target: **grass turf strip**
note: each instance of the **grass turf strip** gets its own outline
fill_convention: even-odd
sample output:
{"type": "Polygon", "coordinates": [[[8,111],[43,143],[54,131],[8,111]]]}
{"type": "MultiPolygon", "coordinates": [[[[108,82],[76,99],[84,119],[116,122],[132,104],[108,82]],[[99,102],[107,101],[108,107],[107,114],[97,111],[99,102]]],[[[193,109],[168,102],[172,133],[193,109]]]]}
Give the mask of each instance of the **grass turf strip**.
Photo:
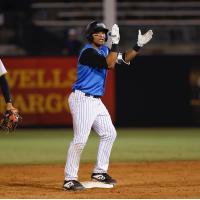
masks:
{"type": "MultiPolygon", "coordinates": [[[[153,161],[176,160],[200,160],[200,128],[134,128],[132,129],[117,129],[118,135],[113,147],[111,157],[111,162],[153,161]]],[[[22,129],[15,132],[17,133],[6,135],[2,133],[0,135],[0,164],[52,164],[65,163],[66,156],[68,147],[73,135],[72,129],[22,129]]],[[[97,135],[92,131],[81,158],[81,162],[95,162],[99,139],[97,135]]]]}

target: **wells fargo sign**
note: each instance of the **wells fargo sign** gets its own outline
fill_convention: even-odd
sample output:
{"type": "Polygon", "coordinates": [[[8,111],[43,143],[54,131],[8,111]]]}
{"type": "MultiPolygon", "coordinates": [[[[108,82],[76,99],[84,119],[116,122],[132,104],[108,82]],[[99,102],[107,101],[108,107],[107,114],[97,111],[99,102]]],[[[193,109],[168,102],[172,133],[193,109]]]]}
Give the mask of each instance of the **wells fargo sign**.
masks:
{"type": "MultiPolygon", "coordinates": [[[[67,100],[68,97],[71,92],[72,85],[76,79],[76,66],[77,60],[76,58],[50,57],[32,57],[28,58],[6,58],[2,59],[4,64],[6,67],[8,72],[7,76],[14,101],[14,105],[18,108],[23,118],[23,125],[71,125],[72,123],[71,117],[67,100]]],[[[107,83],[106,93],[103,99],[114,121],[115,119],[115,107],[114,74],[113,72],[109,72],[107,83]]],[[[3,112],[5,108],[2,95],[0,97],[0,112],[3,112]]]]}

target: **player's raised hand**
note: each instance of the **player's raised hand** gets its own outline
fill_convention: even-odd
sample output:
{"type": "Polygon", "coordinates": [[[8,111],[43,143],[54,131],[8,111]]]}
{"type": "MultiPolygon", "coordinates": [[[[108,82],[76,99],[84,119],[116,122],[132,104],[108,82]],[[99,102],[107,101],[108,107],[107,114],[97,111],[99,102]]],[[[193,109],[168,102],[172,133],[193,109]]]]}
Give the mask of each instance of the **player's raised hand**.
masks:
{"type": "Polygon", "coordinates": [[[142,46],[149,42],[152,38],[153,34],[153,31],[151,30],[147,31],[146,33],[142,35],[141,32],[141,30],[139,30],[138,33],[138,38],[137,45],[140,47],[144,47],[142,46]]]}
{"type": "Polygon", "coordinates": [[[112,27],[111,33],[110,34],[112,41],[113,44],[118,44],[120,40],[119,28],[117,24],[114,24],[112,27]]]}

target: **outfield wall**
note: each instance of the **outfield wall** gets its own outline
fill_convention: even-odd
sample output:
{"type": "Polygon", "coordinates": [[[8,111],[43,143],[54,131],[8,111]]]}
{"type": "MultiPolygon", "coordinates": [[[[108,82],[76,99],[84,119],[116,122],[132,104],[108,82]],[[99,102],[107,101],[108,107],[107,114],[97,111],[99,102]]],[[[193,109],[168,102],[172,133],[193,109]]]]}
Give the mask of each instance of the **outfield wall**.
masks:
{"type": "MultiPolygon", "coordinates": [[[[105,97],[102,98],[111,114],[113,120],[117,126],[186,126],[196,126],[200,125],[200,61],[197,56],[138,56],[131,64],[129,68],[119,67],[115,71],[109,70],[105,97]]],[[[68,58],[64,57],[11,57],[2,59],[9,73],[7,75],[12,92],[16,107],[18,107],[23,117],[23,122],[22,126],[71,126],[71,118],[66,100],[71,91],[71,87],[76,77],[76,69],[77,57],[72,57],[68,58]]],[[[3,97],[0,95],[0,112],[3,112],[4,108],[3,97]]]]}
{"type": "Polygon", "coordinates": [[[200,81],[200,62],[198,56],[139,56],[131,63],[132,67],[126,70],[122,68],[117,69],[117,82],[116,80],[117,88],[117,121],[120,126],[130,126],[145,125],[149,126],[160,125],[181,125],[200,125],[200,82],[198,88],[197,85],[197,78],[200,81]],[[194,78],[194,74],[196,74],[196,81],[191,82],[194,78]],[[194,90],[196,86],[196,92],[194,90]],[[199,74],[197,75],[198,70],[199,74]]]}
{"type": "MultiPolygon", "coordinates": [[[[18,108],[23,118],[23,126],[59,126],[66,125],[70,126],[72,122],[71,116],[67,100],[71,92],[71,88],[76,78],[76,71],[77,57],[72,57],[68,58],[64,57],[19,57],[17,58],[4,58],[3,61],[8,71],[7,77],[8,79],[14,101],[14,105],[18,108]]],[[[108,82],[107,90],[103,99],[107,106],[114,121],[115,121],[115,85],[114,71],[109,71],[107,82],[108,82]]],[[[0,97],[0,112],[4,112],[5,106],[2,94],[0,97]]]]}

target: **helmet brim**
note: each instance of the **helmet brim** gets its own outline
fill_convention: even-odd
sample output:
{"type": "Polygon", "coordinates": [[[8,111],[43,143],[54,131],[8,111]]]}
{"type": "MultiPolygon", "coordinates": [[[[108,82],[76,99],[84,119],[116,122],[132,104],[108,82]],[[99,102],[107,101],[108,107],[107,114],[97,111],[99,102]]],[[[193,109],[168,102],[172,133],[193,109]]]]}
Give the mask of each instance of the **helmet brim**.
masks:
{"type": "Polygon", "coordinates": [[[98,28],[94,29],[93,33],[101,32],[105,32],[103,33],[107,34],[109,30],[105,28],[101,27],[96,27],[98,28]]]}

